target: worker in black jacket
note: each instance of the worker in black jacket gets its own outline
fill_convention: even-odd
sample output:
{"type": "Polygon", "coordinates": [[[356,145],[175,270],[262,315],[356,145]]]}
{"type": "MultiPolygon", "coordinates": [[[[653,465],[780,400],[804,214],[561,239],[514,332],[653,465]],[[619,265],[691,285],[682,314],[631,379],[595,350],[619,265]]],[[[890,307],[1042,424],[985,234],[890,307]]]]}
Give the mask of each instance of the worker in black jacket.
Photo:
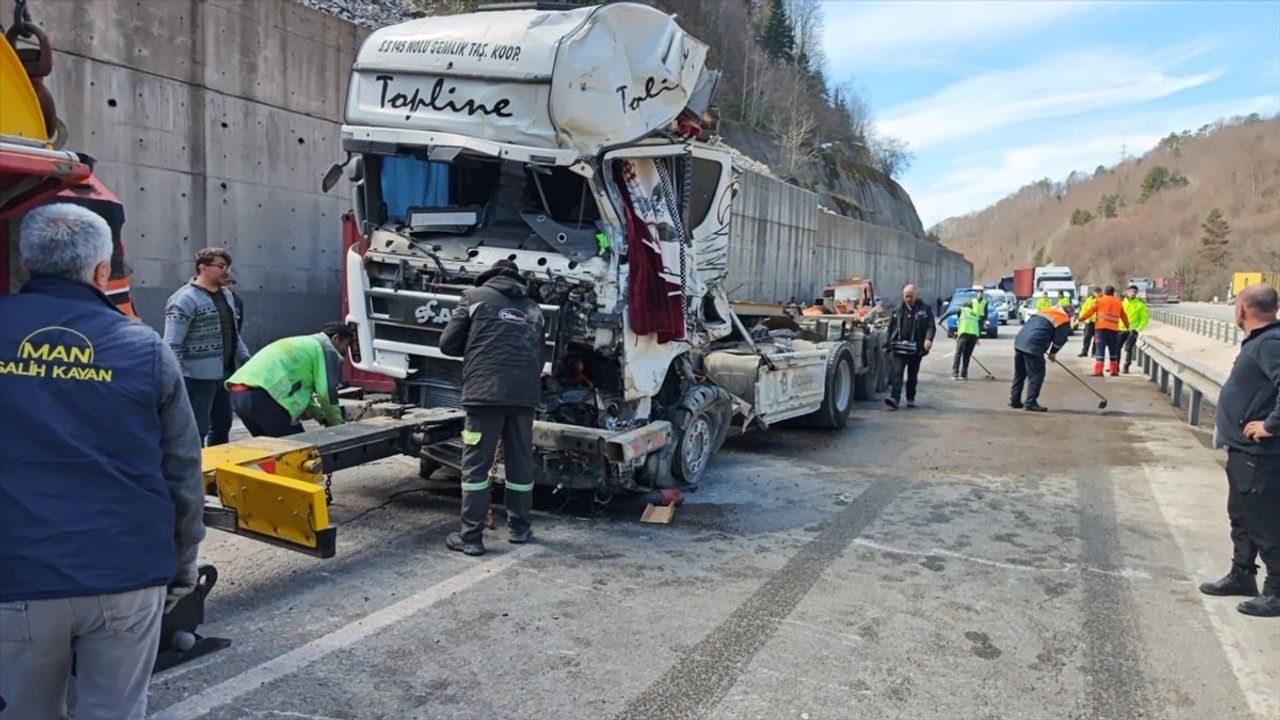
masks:
{"type": "Polygon", "coordinates": [[[1049,361],[1055,362],[1057,353],[1068,343],[1070,331],[1070,314],[1066,307],[1052,305],[1043,309],[1029,319],[1015,338],[1014,376],[1011,388],[1010,407],[1036,412],[1044,412],[1048,409],[1038,403],[1038,398],[1046,373],[1046,353],[1049,361]],[[1025,404],[1022,395],[1025,382],[1027,388],[1025,404]]]}
{"type": "Polygon", "coordinates": [[[1234,552],[1231,571],[1219,581],[1201,584],[1200,589],[1205,594],[1222,596],[1239,595],[1251,598],[1237,605],[1241,613],[1263,617],[1280,617],[1280,321],[1275,317],[1280,303],[1276,289],[1262,283],[1244,288],[1236,299],[1236,324],[1247,333],[1230,374],[1219,395],[1215,419],[1218,438],[1227,446],[1228,511],[1234,552]],[[1260,556],[1268,572],[1262,592],[1258,594],[1256,560],[1260,556]]]}
{"type": "Polygon", "coordinates": [[[540,377],[543,365],[544,322],[538,303],[530,297],[529,289],[514,261],[499,260],[476,280],[477,287],[465,290],[438,344],[442,354],[463,357],[462,403],[466,413],[463,436],[461,533],[451,533],[445,542],[450,549],[474,556],[484,555],[483,530],[490,503],[489,475],[501,440],[505,473],[505,501],[508,514],[509,543],[522,544],[532,540],[530,525],[533,483],[533,413],[541,399],[540,377]]]}
{"type": "Polygon", "coordinates": [[[932,348],[935,331],[933,313],[928,304],[919,299],[916,288],[913,284],[907,284],[902,291],[903,302],[894,312],[890,320],[887,351],[893,355],[893,373],[891,379],[891,395],[883,401],[891,409],[898,409],[903,387],[903,376],[906,375],[906,392],[907,408],[915,407],[919,370],[922,359],[932,348]]]}

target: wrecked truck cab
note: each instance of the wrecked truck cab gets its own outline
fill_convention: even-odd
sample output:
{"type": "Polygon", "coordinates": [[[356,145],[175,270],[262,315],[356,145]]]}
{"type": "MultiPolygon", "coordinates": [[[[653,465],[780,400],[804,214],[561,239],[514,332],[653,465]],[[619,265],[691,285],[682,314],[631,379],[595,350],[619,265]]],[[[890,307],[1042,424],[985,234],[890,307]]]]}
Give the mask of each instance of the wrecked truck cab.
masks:
{"type": "MultiPolygon", "coordinates": [[[[644,4],[618,3],[566,10],[510,9],[411,21],[377,30],[365,39],[352,70],[341,141],[358,170],[351,173],[360,241],[346,256],[346,298],[361,352],[355,369],[394,378],[397,401],[427,409],[460,405],[461,361],[439,352],[439,338],[462,292],[498,258],[517,262],[545,316],[542,397],[534,430],[538,485],[593,489],[602,500],[613,493],[698,483],[729,431],[805,417],[827,427],[842,427],[852,400],[857,351],[843,338],[808,340],[754,335],[735,315],[724,288],[732,242],[732,211],[739,171],[728,151],[693,140],[718,75],[705,67],[706,46],[682,31],[672,17],[644,4]]],[[[422,448],[423,471],[460,464],[461,443],[455,440],[422,448]]]]}

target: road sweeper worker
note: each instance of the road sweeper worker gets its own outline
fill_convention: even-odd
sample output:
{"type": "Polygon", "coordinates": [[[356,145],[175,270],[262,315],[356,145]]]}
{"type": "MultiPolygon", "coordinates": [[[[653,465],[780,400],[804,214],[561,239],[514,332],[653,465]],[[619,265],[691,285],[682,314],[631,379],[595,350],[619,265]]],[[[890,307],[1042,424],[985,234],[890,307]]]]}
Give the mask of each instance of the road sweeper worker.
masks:
{"type": "Polygon", "coordinates": [[[1037,296],[1036,307],[1037,313],[1053,306],[1053,302],[1049,299],[1047,291],[1041,290],[1037,296]]]}
{"type": "Polygon", "coordinates": [[[341,379],[342,362],[354,340],[353,330],[345,323],[331,322],[324,325],[320,333],[283,338],[264,347],[226,381],[233,409],[253,436],[283,437],[304,432],[300,420],[305,417],[316,420],[327,426],[335,426],[343,423],[337,392],[341,379]]]}
{"type": "Polygon", "coordinates": [[[986,313],[980,314],[977,308],[977,298],[967,301],[963,306],[949,310],[940,318],[940,322],[954,315],[957,316],[956,337],[956,344],[953,360],[952,380],[967,380],[967,374],[972,355],[980,334],[982,321],[986,313]]]}
{"type": "Polygon", "coordinates": [[[1080,308],[1080,315],[1083,319],[1088,314],[1088,319],[1081,321],[1084,325],[1083,347],[1078,357],[1086,357],[1093,349],[1093,343],[1095,334],[1096,314],[1087,312],[1094,307],[1101,292],[1100,288],[1095,286],[1091,289],[1091,294],[1085,298],[1080,308]]]}
{"type": "Polygon", "coordinates": [[[985,325],[987,316],[989,300],[985,297],[985,288],[981,285],[974,285],[973,288],[976,294],[972,301],[974,310],[979,318],[979,326],[985,325]]]}
{"type": "Polygon", "coordinates": [[[1129,322],[1122,301],[1116,297],[1116,287],[1108,285],[1104,290],[1103,294],[1090,309],[1079,317],[1080,323],[1096,316],[1095,331],[1095,361],[1093,375],[1099,377],[1103,375],[1104,362],[1109,358],[1111,376],[1118,376],[1120,363],[1119,357],[1120,343],[1119,328],[1129,322]]]}
{"type": "Polygon", "coordinates": [[[166,607],[193,591],[198,580],[197,550],[204,536],[200,438],[177,357],[154,330],[125,316],[105,294],[111,265],[112,235],[103,217],[81,206],[57,203],[31,210],[22,221],[18,244],[22,265],[32,277],[17,294],[0,297],[0,472],[0,693],[7,705],[0,718],[63,718],[72,686],[81,718],[143,718],[166,607]]]}
{"type": "Polygon", "coordinates": [[[1046,354],[1049,361],[1056,361],[1056,354],[1068,343],[1070,328],[1070,315],[1065,308],[1051,306],[1031,317],[1016,336],[1015,343],[1014,373],[1009,406],[1013,408],[1037,412],[1047,411],[1037,402],[1046,373],[1046,354]],[[1025,402],[1023,396],[1024,381],[1026,385],[1025,402]]]}
{"type": "Polygon", "coordinates": [[[1149,321],[1149,313],[1145,299],[1139,296],[1139,288],[1135,285],[1130,285],[1126,292],[1126,297],[1122,302],[1127,321],[1120,326],[1120,331],[1124,355],[1123,373],[1129,373],[1137,341],[1140,333],[1145,331],[1149,321]]]}
{"type": "Polygon", "coordinates": [[[483,530],[490,503],[490,474],[500,441],[502,445],[509,543],[522,544],[532,540],[530,520],[533,484],[533,447],[532,432],[535,409],[541,400],[541,375],[543,366],[544,322],[539,304],[530,297],[529,287],[514,262],[502,259],[475,280],[476,287],[465,290],[440,340],[439,349],[446,355],[463,358],[462,406],[467,410],[463,434],[461,531],[447,536],[446,545],[450,549],[474,556],[484,555],[483,530]]]}

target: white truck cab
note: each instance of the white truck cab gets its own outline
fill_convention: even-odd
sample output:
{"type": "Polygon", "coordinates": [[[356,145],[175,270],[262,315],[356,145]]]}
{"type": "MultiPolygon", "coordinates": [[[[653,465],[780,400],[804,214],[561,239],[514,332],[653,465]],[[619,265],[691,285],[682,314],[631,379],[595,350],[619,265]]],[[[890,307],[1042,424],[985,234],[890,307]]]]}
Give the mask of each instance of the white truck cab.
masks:
{"type": "MultiPolygon", "coordinates": [[[[356,326],[360,351],[357,369],[394,377],[399,402],[424,407],[455,407],[460,403],[461,362],[438,351],[439,337],[461,292],[500,257],[517,263],[546,316],[542,399],[534,432],[542,484],[595,489],[600,494],[697,482],[736,419],[742,428],[802,417],[833,428],[845,424],[862,358],[856,321],[820,338],[748,328],[734,314],[724,289],[732,236],[729,220],[739,172],[730,153],[695,139],[719,74],[705,68],[706,46],[683,31],[670,16],[647,5],[623,2],[567,9],[505,9],[409,21],[375,30],[364,42],[353,65],[342,134],[361,244],[346,256],[348,320],[356,326]]],[[[423,449],[423,469],[459,464],[457,443],[423,449]]],[[[326,190],[342,175],[337,165],[326,178],[326,190]]]]}

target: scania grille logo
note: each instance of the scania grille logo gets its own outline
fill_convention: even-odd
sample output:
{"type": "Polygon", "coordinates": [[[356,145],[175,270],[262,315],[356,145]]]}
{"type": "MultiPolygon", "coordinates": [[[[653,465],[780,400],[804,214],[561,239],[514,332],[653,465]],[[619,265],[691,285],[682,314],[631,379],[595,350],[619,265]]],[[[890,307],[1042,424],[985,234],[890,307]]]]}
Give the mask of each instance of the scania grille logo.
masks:
{"type": "Polygon", "coordinates": [[[440,325],[446,325],[451,320],[452,314],[451,308],[445,307],[440,307],[439,301],[435,300],[431,300],[415,309],[414,314],[416,322],[423,325],[431,324],[440,325]]]}

